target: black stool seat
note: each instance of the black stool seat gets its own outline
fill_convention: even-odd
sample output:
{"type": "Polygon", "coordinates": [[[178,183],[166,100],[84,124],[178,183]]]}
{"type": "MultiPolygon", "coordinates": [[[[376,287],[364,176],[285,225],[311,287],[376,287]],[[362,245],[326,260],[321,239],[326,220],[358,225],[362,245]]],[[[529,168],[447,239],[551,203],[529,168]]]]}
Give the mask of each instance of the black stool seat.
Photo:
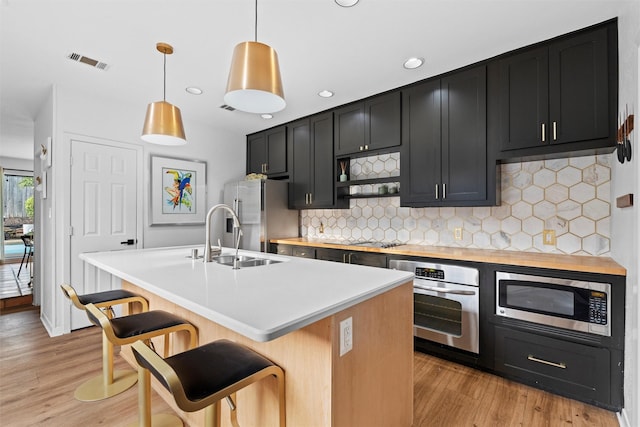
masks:
{"type": "Polygon", "coordinates": [[[95,304],[111,301],[115,301],[128,298],[132,298],[139,297],[139,295],[129,291],[121,289],[111,290],[81,295],[77,295],[79,301],[82,305],[86,305],[90,303],[95,304]]]}
{"type": "Polygon", "coordinates": [[[139,336],[154,331],[162,330],[176,326],[186,324],[185,320],[177,316],[167,312],[159,310],[150,311],[112,319],[110,322],[115,336],[121,339],[139,336]]]}
{"type": "MultiPolygon", "coordinates": [[[[180,379],[186,395],[189,400],[196,401],[204,398],[262,370],[274,364],[263,356],[245,347],[228,340],[219,340],[186,352],[179,353],[164,360],[172,368],[180,379]]],[[[159,379],[168,390],[169,386],[160,378],[159,379]]]]}
{"type": "MultiPolygon", "coordinates": [[[[226,399],[230,407],[231,424],[237,427],[236,392],[251,384],[271,376],[275,377],[278,385],[278,414],[280,427],[285,427],[286,423],[284,370],[268,359],[249,348],[226,339],[221,339],[163,359],[154,351],[140,341],[133,343],[132,350],[140,369],[149,378],[149,372],[172,394],[178,407],[184,411],[193,412],[205,408],[205,425],[209,427],[220,427],[220,400],[226,399]]],[[[140,385],[143,377],[140,373],[140,385]]]]}

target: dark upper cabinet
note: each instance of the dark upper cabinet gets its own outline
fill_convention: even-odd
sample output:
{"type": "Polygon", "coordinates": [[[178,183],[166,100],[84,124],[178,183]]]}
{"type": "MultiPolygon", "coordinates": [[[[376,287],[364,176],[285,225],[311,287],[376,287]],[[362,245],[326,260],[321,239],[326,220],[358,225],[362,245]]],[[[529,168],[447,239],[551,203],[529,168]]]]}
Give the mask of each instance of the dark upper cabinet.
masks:
{"type": "Polygon", "coordinates": [[[335,207],[333,167],[334,162],[333,151],[333,118],[331,113],[324,113],[289,123],[289,146],[291,162],[291,171],[289,189],[289,207],[293,209],[328,208],[335,207]]]}
{"type": "Polygon", "coordinates": [[[501,141],[502,158],[517,157],[521,155],[540,155],[605,147],[613,149],[615,142],[615,112],[617,108],[617,52],[610,52],[617,44],[617,31],[614,24],[609,23],[524,50],[500,60],[500,86],[499,90],[501,141]]]}
{"type": "Polygon", "coordinates": [[[488,189],[488,172],[495,174],[495,170],[488,167],[487,129],[486,66],[480,66],[447,75],[440,79],[431,80],[403,91],[403,119],[401,157],[401,205],[414,207],[427,206],[453,206],[494,204],[488,189]]]}
{"type": "Polygon", "coordinates": [[[251,135],[247,136],[247,174],[252,173],[258,173],[265,174],[271,178],[284,177],[288,175],[287,150],[287,126],[281,126],[251,135]]]}
{"type": "Polygon", "coordinates": [[[397,146],[401,145],[401,133],[400,92],[397,91],[375,97],[334,110],[335,127],[334,132],[335,155],[339,156],[397,146]]]}

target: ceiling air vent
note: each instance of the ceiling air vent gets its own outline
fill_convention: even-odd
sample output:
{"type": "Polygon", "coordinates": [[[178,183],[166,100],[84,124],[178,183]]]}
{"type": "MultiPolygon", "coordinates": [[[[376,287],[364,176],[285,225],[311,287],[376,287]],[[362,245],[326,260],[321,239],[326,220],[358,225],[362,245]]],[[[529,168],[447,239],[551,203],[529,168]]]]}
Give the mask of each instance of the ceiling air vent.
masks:
{"type": "Polygon", "coordinates": [[[102,70],[107,70],[109,66],[106,63],[98,61],[94,59],[81,55],[77,53],[70,53],[67,57],[74,61],[83,63],[95,68],[102,70]]]}
{"type": "Polygon", "coordinates": [[[222,109],[224,109],[230,111],[235,111],[235,108],[226,104],[224,104],[219,107],[222,109]]]}

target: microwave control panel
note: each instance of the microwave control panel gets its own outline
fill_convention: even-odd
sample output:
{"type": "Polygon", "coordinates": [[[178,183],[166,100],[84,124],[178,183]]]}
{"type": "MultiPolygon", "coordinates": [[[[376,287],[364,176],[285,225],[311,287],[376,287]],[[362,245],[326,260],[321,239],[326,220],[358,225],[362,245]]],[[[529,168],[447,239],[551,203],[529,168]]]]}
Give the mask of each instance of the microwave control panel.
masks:
{"type": "Polygon", "coordinates": [[[592,290],[589,296],[589,322],[594,324],[607,325],[607,297],[606,293],[592,290]]]}

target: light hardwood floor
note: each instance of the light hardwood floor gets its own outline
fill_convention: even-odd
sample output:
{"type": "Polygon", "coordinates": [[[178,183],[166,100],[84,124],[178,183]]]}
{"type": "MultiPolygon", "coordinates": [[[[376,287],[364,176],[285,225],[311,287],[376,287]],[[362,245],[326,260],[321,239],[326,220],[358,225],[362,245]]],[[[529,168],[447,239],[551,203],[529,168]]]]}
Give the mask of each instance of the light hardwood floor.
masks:
{"type": "MultiPolygon", "coordinates": [[[[40,426],[68,427],[83,426],[125,426],[137,420],[137,386],[107,400],[90,403],[77,402],[72,396],[75,388],[86,379],[99,374],[101,367],[101,336],[98,328],[89,328],[51,339],[40,323],[38,310],[27,310],[0,315],[0,425],[13,427],[40,426]]],[[[560,397],[463,366],[419,353],[414,354],[414,427],[444,426],[448,427],[467,426],[618,426],[614,413],[592,406],[560,397]]],[[[154,393],[152,405],[154,412],[170,412],[169,407],[154,393]]],[[[116,368],[127,369],[128,365],[120,358],[116,356],[116,368]]]]}

